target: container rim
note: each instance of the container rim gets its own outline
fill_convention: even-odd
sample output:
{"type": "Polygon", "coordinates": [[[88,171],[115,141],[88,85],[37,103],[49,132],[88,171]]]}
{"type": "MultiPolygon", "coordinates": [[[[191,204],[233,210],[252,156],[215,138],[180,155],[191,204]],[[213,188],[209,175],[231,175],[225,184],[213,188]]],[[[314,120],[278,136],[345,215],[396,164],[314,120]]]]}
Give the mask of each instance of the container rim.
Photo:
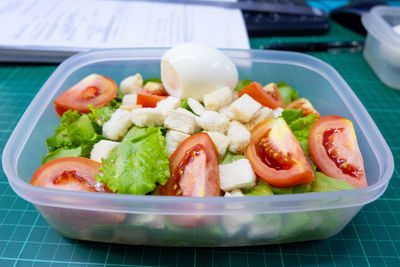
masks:
{"type": "Polygon", "coordinates": [[[395,15],[400,17],[400,7],[386,6],[375,6],[368,12],[362,15],[361,19],[362,23],[369,33],[375,37],[379,37],[376,39],[386,40],[385,44],[390,46],[395,49],[399,49],[400,45],[400,36],[398,36],[386,21],[382,17],[383,13],[387,13],[389,15],[395,15]]]}
{"type": "Polygon", "coordinates": [[[381,180],[365,188],[346,191],[339,191],[307,194],[307,207],[304,207],[304,202],[300,201],[293,205],[300,194],[248,197],[238,199],[234,198],[196,197],[181,197],[130,195],[67,191],[63,191],[62,198],[58,190],[38,187],[31,185],[19,178],[16,164],[28,138],[46,106],[42,104],[44,99],[52,100],[55,93],[49,96],[50,89],[59,87],[70,74],[81,67],[98,62],[135,59],[160,59],[162,54],[169,48],[120,48],[118,49],[105,49],[93,50],[77,54],[67,59],[56,69],[37,94],[21,118],[9,139],[3,152],[2,164],[11,186],[18,195],[34,204],[39,205],[88,210],[95,210],[134,213],[169,213],[186,215],[193,214],[274,213],[296,211],[301,206],[302,211],[340,208],[364,205],[371,202],[381,196],[386,188],[394,170],[394,163],[393,156],[387,144],[370,116],[354,93],[335,69],[326,63],[311,56],[293,52],[258,50],[220,49],[229,56],[234,56],[234,60],[247,59],[251,56],[255,58],[263,57],[262,62],[290,64],[306,68],[318,73],[328,80],[344,102],[353,115],[356,110],[360,114],[357,119],[359,125],[367,140],[377,153],[376,157],[379,162],[381,180]],[[111,205],[98,207],[102,200],[106,200],[111,205]],[[182,198],[187,206],[187,210],[182,208],[182,198]],[[41,195],[41,200],[36,199],[34,195],[41,195]],[[74,201],[79,196],[80,202],[74,201]],[[149,52],[153,57],[146,56],[149,52]]]}

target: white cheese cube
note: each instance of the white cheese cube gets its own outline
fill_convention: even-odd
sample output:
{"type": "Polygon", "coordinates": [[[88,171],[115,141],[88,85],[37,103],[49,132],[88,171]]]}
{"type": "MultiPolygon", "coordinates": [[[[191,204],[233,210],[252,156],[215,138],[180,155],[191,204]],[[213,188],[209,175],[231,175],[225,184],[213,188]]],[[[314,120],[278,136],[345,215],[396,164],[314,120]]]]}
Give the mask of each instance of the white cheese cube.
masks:
{"type": "Polygon", "coordinates": [[[121,108],[126,109],[132,109],[136,107],[137,99],[137,94],[128,94],[123,96],[121,108]]]}
{"type": "Polygon", "coordinates": [[[205,107],[206,110],[210,110],[215,111],[219,110],[222,107],[228,105],[232,102],[232,90],[228,87],[224,87],[219,89],[208,94],[204,95],[203,100],[205,107]]]}
{"type": "Polygon", "coordinates": [[[255,187],[256,177],[248,159],[240,159],[228,164],[223,164],[219,165],[220,184],[221,190],[225,191],[230,191],[234,189],[249,188],[255,187]]]}
{"type": "Polygon", "coordinates": [[[206,132],[210,137],[216,146],[217,148],[218,154],[220,158],[223,157],[230,142],[230,139],[225,135],[219,132],[214,132],[206,131],[206,132]]]}
{"type": "Polygon", "coordinates": [[[273,114],[274,118],[277,118],[281,116],[284,109],[279,107],[277,108],[274,110],[273,109],[273,114]]]}
{"type": "Polygon", "coordinates": [[[260,111],[257,112],[255,116],[249,123],[245,124],[245,127],[250,131],[258,124],[269,118],[274,118],[273,110],[267,107],[263,107],[260,111]]]}
{"type": "Polygon", "coordinates": [[[243,123],[245,123],[249,122],[260,109],[261,109],[262,105],[246,94],[244,94],[238,99],[233,102],[230,107],[230,111],[233,115],[233,119],[237,120],[243,123]]]}
{"type": "Polygon", "coordinates": [[[196,130],[197,126],[195,118],[195,115],[188,111],[182,108],[178,108],[178,109],[168,111],[166,118],[164,122],[164,126],[169,129],[170,129],[184,133],[189,134],[194,134],[196,130]]]}
{"type": "Polygon", "coordinates": [[[140,127],[161,126],[163,125],[165,117],[164,113],[161,110],[153,108],[140,108],[136,109],[131,110],[131,120],[133,124],[140,127]]]}
{"type": "Polygon", "coordinates": [[[207,131],[211,131],[225,133],[229,125],[229,120],[226,116],[226,115],[213,111],[205,111],[201,116],[196,118],[197,124],[202,128],[207,131]]]}
{"type": "Polygon", "coordinates": [[[228,136],[230,140],[230,143],[228,149],[232,152],[236,154],[243,154],[244,150],[249,143],[250,141],[251,134],[244,125],[236,121],[232,121],[229,125],[228,132],[228,136]]]}
{"type": "Polygon", "coordinates": [[[130,117],[130,111],[125,110],[121,109],[117,109],[111,116],[111,117],[108,121],[103,124],[103,135],[108,139],[116,141],[122,138],[127,132],[132,125],[132,123],[130,117]]]}
{"type": "Polygon", "coordinates": [[[143,85],[143,81],[142,77],[140,73],[138,73],[136,74],[128,77],[121,81],[120,86],[120,88],[123,94],[137,94],[142,89],[143,85]]]}
{"type": "Polygon", "coordinates": [[[170,156],[183,141],[190,136],[190,135],[182,133],[177,131],[172,130],[168,130],[165,138],[168,155],[170,156]]]}
{"type": "Polygon", "coordinates": [[[180,99],[175,97],[168,96],[167,98],[162,100],[157,103],[157,107],[156,108],[160,110],[166,115],[166,113],[170,110],[177,109],[180,105],[180,99]]]}
{"type": "Polygon", "coordinates": [[[111,151],[115,148],[121,143],[107,140],[101,140],[93,146],[93,147],[90,154],[90,159],[101,163],[101,159],[105,159],[109,157],[111,151]]]}
{"type": "Polygon", "coordinates": [[[204,113],[205,109],[203,105],[199,102],[196,100],[192,98],[188,98],[188,104],[191,109],[196,115],[200,116],[204,113]]]}

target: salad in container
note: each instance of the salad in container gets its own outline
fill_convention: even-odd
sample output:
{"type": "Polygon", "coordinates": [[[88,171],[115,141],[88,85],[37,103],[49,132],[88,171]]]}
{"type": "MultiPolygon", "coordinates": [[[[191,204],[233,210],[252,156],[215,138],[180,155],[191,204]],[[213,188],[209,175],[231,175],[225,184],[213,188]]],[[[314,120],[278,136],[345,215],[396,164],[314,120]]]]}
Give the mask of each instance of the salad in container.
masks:
{"type": "Polygon", "coordinates": [[[74,238],[119,243],[181,246],[250,245],[299,241],[326,237],[339,232],[363,205],[340,207],[317,198],[323,193],[334,197],[337,192],[347,191],[358,192],[368,188],[368,174],[352,120],[339,114],[327,114],[316,109],[299,88],[284,80],[264,79],[260,80],[240,75],[236,66],[228,56],[219,50],[198,43],[185,43],[165,51],[161,58],[159,76],[149,76],[136,67],[120,80],[99,71],[83,76],[53,99],[53,113],[59,117],[59,122],[51,135],[41,137],[48,150],[42,155],[41,166],[34,171],[29,182],[34,186],[60,193],[61,202],[67,198],[64,191],[72,191],[74,195],[86,194],[91,197],[88,206],[75,203],[75,207],[39,203],[36,207],[49,222],[64,235],[74,238]],[[133,198],[140,197],[137,210],[132,212],[115,205],[109,205],[103,210],[101,199],[119,198],[126,205],[133,198]],[[297,196],[306,208],[310,201],[309,210],[284,207],[285,200],[295,203],[297,196]],[[255,208],[247,213],[243,207],[256,202],[255,208]],[[147,200],[152,209],[141,210],[147,200]],[[157,207],[162,202],[163,208],[157,207]]]}

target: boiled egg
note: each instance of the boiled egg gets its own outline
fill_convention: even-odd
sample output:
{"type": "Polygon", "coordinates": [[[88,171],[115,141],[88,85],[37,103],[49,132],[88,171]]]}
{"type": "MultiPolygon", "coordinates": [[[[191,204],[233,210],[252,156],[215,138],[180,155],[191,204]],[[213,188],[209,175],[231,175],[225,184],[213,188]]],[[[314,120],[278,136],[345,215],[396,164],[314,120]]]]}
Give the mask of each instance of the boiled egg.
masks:
{"type": "Polygon", "coordinates": [[[171,96],[182,98],[186,98],[190,97],[198,100],[202,100],[204,95],[226,86],[233,90],[238,82],[238,72],[235,65],[227,56],[217,49],[198,43],[185,43],[176,46],[168,50],[163,56],[161,62],[161,77],[164,87],[171,96]]]}

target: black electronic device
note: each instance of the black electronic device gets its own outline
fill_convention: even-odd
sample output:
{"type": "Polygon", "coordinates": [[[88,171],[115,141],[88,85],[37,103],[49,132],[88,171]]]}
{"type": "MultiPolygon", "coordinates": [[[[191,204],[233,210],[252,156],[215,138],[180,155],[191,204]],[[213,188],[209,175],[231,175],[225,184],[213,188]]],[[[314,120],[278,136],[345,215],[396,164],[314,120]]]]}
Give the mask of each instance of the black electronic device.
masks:
{"type": "Polygon", "coordinates": [[[365,36],[367,33],[361,22],[361,17],[364,13],[368,12],[371,8],[377,5],[386,5],[386,1],[355,1],[343,6],[338,8],[331,11],[330,16],[331,19],[345,27],[350,29],[355,32],[365,36]]]}
{"type": "Polygon", "coordinates": [[[327,16],[327,14],[320,9],[310,7],[305,0],[239,0],[239,2],[255,2],[260,3],[260,2],[279,5],[281,6],[286,5],[287,10],[303,7],[304,9],[308,8],[311,12],[300,14],[302,13],[292,14],[294,13],[270,12],[247,11],[243,8],[242,10],[249,36],[253,37],[262,36],[302,35],[318,35],[327,33],[330,27],[327,16]]]}

